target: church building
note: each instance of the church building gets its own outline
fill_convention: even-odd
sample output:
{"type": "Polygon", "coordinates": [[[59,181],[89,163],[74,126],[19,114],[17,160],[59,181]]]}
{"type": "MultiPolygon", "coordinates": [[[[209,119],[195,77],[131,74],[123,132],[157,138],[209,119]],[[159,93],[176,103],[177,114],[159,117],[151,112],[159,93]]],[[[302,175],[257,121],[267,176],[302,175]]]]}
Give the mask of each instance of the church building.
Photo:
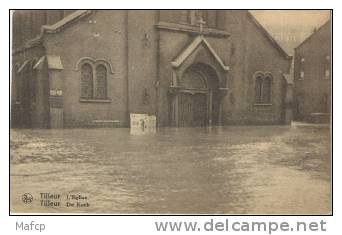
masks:
{"type": "Polygon", "coordinates": [[[249,11],[245,10],[29,10],[17,10],[13,14],[11,105],[11,126],[27,128],[55,128],[88,127],[100,124],[121,127],[129,127],[131,113],[155,115],[158,127],[181,127],[256,124],[288,124],[291,119],[291,82],[289,76],[292,59],[262,26],[249,11]]]}

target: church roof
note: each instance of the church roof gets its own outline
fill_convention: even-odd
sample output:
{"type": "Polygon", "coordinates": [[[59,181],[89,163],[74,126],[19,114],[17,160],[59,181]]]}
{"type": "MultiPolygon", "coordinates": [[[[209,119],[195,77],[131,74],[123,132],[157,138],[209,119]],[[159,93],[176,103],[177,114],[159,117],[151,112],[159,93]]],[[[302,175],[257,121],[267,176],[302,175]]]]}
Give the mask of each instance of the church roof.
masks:
{"type": "MultiPolygon", "coordinates": [[[[65,27],[65,26],[77,21],[85,16],[89,15],[92,11],[93,10],[77,10],[71,14],[52,25],[46,25],[42,26],[42,34],[38,37],[35,39],[31,41],[33,42],[41,42],[42,37],[44,33],[54,33],[58,32],[65,27]]],[[[292,59],[292,56],[289,56],[285,51],[277,42],[268,32],[257,20],[249,11],[247,11],[249,17],[252,21],[261,31],[266,37],[275,47],[286,59],[292,59]]],[[[203,38],[205,43],[208,48],[219,62],[222,67],[228,70],[220,59],[207,41],[203,38]]],[[[30,47],[31,42],[25,47],[30,47]]],[[[195,44],[195,40],[193,43],[195,44]]]]}
{"type": "Polygon", "coordinates": [[[197,49],[199,45],[204,44],[208,49],[211,53],[215,59],[217,61],[224,71],[228,71],[229,69],[229,67],[223,63],[223,62],[216,52],[214,50],[206,39],[201,35],[198,35],[193,41],[185,50],[183,50],[181,54],[179,54],[175,60],[171,62],[172,66],[177,68],[178,67],[197,49]]]}
{"type": "Polygon", "coordinates": [[[247,12],[249,17],[252,21],[259,29],[265,36],[273,45],[285,58],[289,60],[292,59],[292,56],[289,56],[287,53],[280,45],[271,35],[258,21],[248,10],[247,12]]]}
{"type": "Polygon", "coordinates": [[[27,42],[21,47],[13,51],[13,54],[41,44],[43,41],[43,37],[44,33],[54,33],[58,32],[67,25],[77,21],[83,17],[91,13],[91,10],[77,10],[59,21],[52,25],[43,25],[42,28],[41,32],[37,37],[32,39],[27,42]]]}
{"type": "Polygon", "coordinates": [[[52,25],[44,25],[43,27],[43,31],[49,33],[53,33],[57,32],[61,29],[66,25],[75,21],[76,21],[84,16],[85,16],[91,13],[91,11],[89,10],[78,10],[69,15],[52,25]]]}

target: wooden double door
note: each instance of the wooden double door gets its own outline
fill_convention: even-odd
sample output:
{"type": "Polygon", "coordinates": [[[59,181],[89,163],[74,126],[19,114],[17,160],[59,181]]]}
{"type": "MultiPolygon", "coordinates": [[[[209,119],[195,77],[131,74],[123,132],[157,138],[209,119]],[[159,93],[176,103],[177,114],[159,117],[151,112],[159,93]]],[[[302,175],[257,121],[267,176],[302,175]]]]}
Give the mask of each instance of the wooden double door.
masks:
{"type": "Polygon", "coordinates": [[[193,94],[189,93],[181,93],[179,96],[179,110],[178,108],[179,116],[179,126],[183,127],[187,127],[206,126],[208,122],[208,104],[207,102],[208,98],[206,93],[197,93],[193,94]]]}

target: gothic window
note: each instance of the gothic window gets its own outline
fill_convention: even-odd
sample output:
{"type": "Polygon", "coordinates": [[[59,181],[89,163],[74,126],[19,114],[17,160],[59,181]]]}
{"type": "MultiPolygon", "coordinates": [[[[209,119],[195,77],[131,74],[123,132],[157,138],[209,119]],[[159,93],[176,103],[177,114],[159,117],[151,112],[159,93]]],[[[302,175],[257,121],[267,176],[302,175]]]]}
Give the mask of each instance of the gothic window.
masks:
{"type": "Polygon", "coordinates": [[[105,66],[101,64],[96,67],[96,81],[97,87],[96,98],[103,99],[107,98],[107,70],[105,66]]]}
{"type": "Polygon", "coordinates": [[[262,93],[263,91],[262,99],[262,103],[269,104],[271,103],[271,91],[272,77],[270,75],[266,75],[263,82],[262,93]]]}
{"type": "Polygon", "coordinates": [[[255,81],[255,101],[257,104],[262,103],[262,90],[263,76],[260,74],[256,76],[255,81]]]}
{"type": "Polygon", "coordinates": [[[108,97],[108,78],[109,74],[114,74],[111,65],[106,60],[102,59],[94,59],[90,57],[84,57],[77,62],[75,67],[75,71],[80,71],[80,102],[110,102],[110,99],[108,97]]]}
{"type": "Polygon", "coordinates": [[[272,86],[272,76],[269,74],[258,73],[255,77],[255,103],[258,104],[271,104],[272,86]]]}
{"type": "Polygon", "coordinates": [[[92,98],[93,96],[93,72],[91,64],[85,63],[82,65],[81,72],[81,97],[86,98],[92,98]]]}

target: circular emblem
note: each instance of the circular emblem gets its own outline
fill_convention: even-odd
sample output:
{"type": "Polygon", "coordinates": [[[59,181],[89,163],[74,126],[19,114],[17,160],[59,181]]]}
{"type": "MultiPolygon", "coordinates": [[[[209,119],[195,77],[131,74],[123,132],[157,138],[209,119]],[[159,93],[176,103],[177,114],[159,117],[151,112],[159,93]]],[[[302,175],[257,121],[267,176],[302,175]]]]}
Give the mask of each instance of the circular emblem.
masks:
{"type": "Polygon", "coordinates": [[[22,201],[26,204],[28,204],[32,202],[33,201],[33,197],[30,193],[26,193],[22,195],[22,201]]]}

